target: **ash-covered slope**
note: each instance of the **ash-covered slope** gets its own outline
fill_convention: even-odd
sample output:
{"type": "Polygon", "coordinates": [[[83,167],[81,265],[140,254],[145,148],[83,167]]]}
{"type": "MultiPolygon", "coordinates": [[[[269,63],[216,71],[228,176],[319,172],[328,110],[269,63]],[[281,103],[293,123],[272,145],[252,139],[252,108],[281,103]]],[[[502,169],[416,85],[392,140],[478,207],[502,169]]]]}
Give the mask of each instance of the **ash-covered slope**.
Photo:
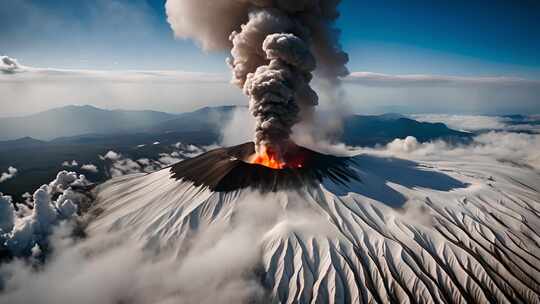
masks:
{"type": "Polygon", "coordinates": [[[465,163],[457,161],[419,162],[363,154],[350,158],[338,158],[303,149],[311,162],[301,169],[276,171],[241,162],[242,156],[252,151],[252,146],[246,145],[214,151],[151,174],[128,176],[110,181],[97,189],[98,204],[95,210],[97,217],[89,226],[90,235],[112,230],[125,230],[144,247],[174,250],[180,263],[191,247],[210,242],[206,237],[210,230],[214,239],[243,227],[235,242],[230,245],[235,254],[242,256],[243,251],[255,251],[256,257],[249,269],[259,277],[269,297],[281,303],[327,303],[384,302],[456,303],[487,302],[540,303],[540,176],[535,171],[494,162],[465,163]],[[301,183],[280,183],[287,178],[301,183]]]}
{"type": "Polygon", "coordinates": [[[189,181],[196,186],[206,187],[213,191],[228,192],[248,188],[253,188],[264,192],[291,189],[296,189],[306,186],[316,187],[323,179],[330,179],[334,182],[346,185],[358,177],[349,165],[352,159],[339,157],[317,153],[308,149],[298,146],[291,147],[284,157],[291,163],[298,165],[293,168],[287,168],[280,170],[276,170],[263,166],[250,164],[245,161],[255,153],[255,144],[247,143],[238,146],[213,150],[198,157],[186,160],[173,166],[171,170],[174,179],[189,181]]]}

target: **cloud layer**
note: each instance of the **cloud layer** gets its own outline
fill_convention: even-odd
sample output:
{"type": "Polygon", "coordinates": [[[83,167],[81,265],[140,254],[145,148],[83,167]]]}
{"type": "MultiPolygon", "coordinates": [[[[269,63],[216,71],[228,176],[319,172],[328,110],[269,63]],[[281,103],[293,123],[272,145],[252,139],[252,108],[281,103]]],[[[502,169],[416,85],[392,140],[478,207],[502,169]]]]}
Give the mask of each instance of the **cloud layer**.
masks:
{"type": "Polygon", "coordinates": [[[48,245],[48,236],[60,222],[72,219],[83,205],[88,202],[89,198],[77,192],[74,188],[89,185],[88,181],[84,175],[79,175],[74,172],[62,171],[57,174],[55,179],[48,184],[42,186],[34,192],[31,199],[24,203],[13,203],[11,196],[3,196],[0,192],[0,247],[4,255],[7,251],[11,256],[24,257],[37,255],[48,245]]]}
{"type": "Polygon", "coordinates": [[[20,71],[22,68],[16,59],[8,57],[9,56],[0,56],[0,73],[7,74],[12,74],[20,71]]]}
{"type": "MultiPolygon", "coordinates": [[[[3,244],[11,244],[13,252],[27,256],[27,260],[16,260],[0,267],[0,275],[5,281],[5,291],[0,299],[0,303],[38,302],[43,303],[116,303],[120,302],[141,303],[204,303],[227,302],[236,303],[264,301],[267,295],[258,278],[251,274],[259,268],[260,252],[255,244],[265,235],[267,227],[274,227],[329,234],[330,229],[298,210],[298,217],[279,218],[274,208],[280,200],[279,195],[270,198],[267,205],[265,199],[256,195],[241,200],[243,213],[231,215],[231,225],[220,225],[212,221],[213,228],[208,230],[205,222],[197,222],[199,232],[191,237],[188,245],[181,253],[167,248],[142,248],[121,234],[102,234],[80,241],[71,237],[73,227],[65,224],[71,219],[77,219],[76,212],[84,199],[72,189],[76,184],[86,184],[84,177],[72,172],[62,171],[55,180],[35,191],[32,199],[33,209],[23,204],[17,204],[19,211],[14,211],[12,197],[0,195],[0,233],[3,244]],[[43,257],[44,244],[49,244],[53,251],[46,264],[39,264],[39,259],[43,257]]],[[[357,147],[332,146],[326,151],[333,153],[342,149],[349,153],[365,153],[416,160],[444,169],[447,160],[464,165],[484,162],[496,168],[497,162],[540,172],[540,135],[495,131],[476,135],[471,143],[454,145],[440,141],[420,143],[413,137],[397,139],[385,146],[372,149],[357,147]]],[[[211,148],[176,143],[172,153],[161,153],[153,157],[134,160],[111,150],[100,158],[109,163],[112,176],[140,172],[153,172],[182,159],[195,156],[211,148]]],[[[406,213],[406,215],[423,222],[422,214],[406,213]]],[[[232,142],[237,140],[232,133],[228,140],[232,142]]],[[[302,204],[289,204],[293,210],[302,204]]]]}
{"type": "MultiPolygon", "coordinates": [[[[197,146],[190,144],[186,144],[179,142],[171,146],[173,151],[169,153],[160,153],[151,158],[145,158],[133,159],[126,155],[121,154],[114,151],[108,151],[104,156],[99,156],[101,160],[106,161],[107,170],[110,177],[117,177],[130,174],[141,173],[150,173],[179,162],[187,158],[191,158],[218,147],[214,145],[208,146],[197,146]]],[[[159,144],[159,141],[153,144],[159,144]]]]}
{"type": "Polygon", "coordinates": [[[445,86],[454,87],[465,86],[478,87],[482,86],[489,87],[529,87],[540,88],[540,80],[533,80],[524,78],[514,77],[466,77],[443,75],[428,75],[422,74],[396,75],[368,72],[353,72],[344,80],[348,83],[369,86],[396,87],[416,87],[439,86],[445,86]]]}
{"type": "Polygon", "coordinates": [[[1,183],[9,179],[10,179],[14,178],[18,171],[18,169],[11,166],[10,166],[6,172],[1,173],[0,178],[0,183],[1,183]]]}
{"type": "MultiPolygon", "coordinates": [[[[292,240],[314,235],[333,240],[342,240],[334,224],[328,222],[327,215],[303,209],[304,204],[309,204],[302,195],[297,202],[277,193],[262,197],[256,194],[242,195],[215,209],[206,204],[203,214],[224,214],[211,220],[192,221],[182,217],[182,223],[189,223],[197,226],[185,243],[165,242],[163,246],[151,241],[143,247],[122,234],[97,233],[84,240],[75,240],[69,236],[70,230],[61,225],[51,237],[50,242],[54,251],[45,264],[35,269],[35,261],[16,261],[0,267],[0,273],[5,279],[5,290],[0,303],[116,303],[120,302],[139,303],[259,303],[266,303],[268,294],[261,284],[257,272],[261,267],[261,244],[284,248],[283,253],[274,257],[292,262],[286,265],[295,265],[294,259],[303,255],[286,253],[301,248],[308,248],[308,252],[332,252],[324,241],[319,242],[317,238],[310,238],[314,247],[288,246],[281,237],[290,235],[292,240]],[[235,212],[222,211],[236,205],[235,212]],[[279,213],[285,205],[287,214],[279,213]]],[[[414,138],[397,139],[386,146],[375,149],[353,148],[359,152],[410,159],[423,160],[418,172],[435,170],[444,171],[446,165],[445,160],[452,159],[453,168],[483,161],[497,169],[495,160],[536,170],[540,167],[538,153],[540,145],[539,135],[522,134],[503,132],[491,132],[479,136],[469,145],[452,145],[441,142],[420,143],[414,138]]],[[[424,209],[416,208],[419,198],[413,197],[410,205],[396,213],[386,213],[387,209],[376,209],[369,218],[371,224],[389,227],[403,217],[420,224],[417,237],[431,236],[430,230],[422,230],[433,225],[433,216],[424,209]]],[[[490,176],[486,175],[487,182],[472,186],[466,190],[460,190],[426,192],[436,200],[461,199],[461,195],[476,191],[481,187],[488,187],[490,176]]],[[[177,209],[171,207],[173,214],[161,213],[156,223],[174,223],[166,220],[178,216],[177,209]]],[[[110,151],[102,158],[116,162],[125,159],[122,155],[110,151]]],[[[48,185],[49,189],[63,189],[67,175],[48,185]]],[[[403,190],[415,193],[423,199],[427,189],[411,187],[403,190]]],[[[460,202],[455,202],[447,211],[452,215],[463,210],[460,202]]],[[[155,216],[148,208],[129,218],[134,221],[148,213],[155,216]]],[[[164,184],[155,185],[156,178],[148,187],[163,191],[168,188],[164,184]]],[[[197,209],[192,212],[190,219],[202,219],[197,209]]],[[[178,147],[183,151],[196,149],[179,143],[178,147]]],[[[183,239],[179,235],[171,234],[160,238],[183,239]]],[[[374,244],[373,236],[366,235],[366,244],[374,244]]],[[[383,241],[381,254],[391,252],[383,241]]],[[[125,205],[114,205],[122,213],[125,205]]],[[[137,163],[151,163],[151,160],[138,160],[137,163]]],[[[469,174],[467,169],[453,174],[469,174]]],[[[39,257],[39,249],[29,251],[39,257]]],[[[277,266],[275,272],[288,271],[277,266]]],[[[321,253],[321,261],[329,260],[321,253]]],[[[322,290],[330,287],[321,283],[322,290]]],[[[0,202],[0,218],[3,213],[0,202]]],[[[380,167],[374,172],[383,172],[380,167]]]]}
{"type": "Polygon", "coordinates": [[[277,217],[271,207],[260,208],[261,198],[254,195],[240,200],[239,204],[245,205],[236,214],[234,223],[215,223],[211,226],[202,224],[180,253],[173,248],[158,248],[152,245],[144,248],[124,235],[127,231],[105,234],[93,235],[82,241],[70,237],[70,225],[60,225],[51,237],[51,245],[54,250],[47,263],[36,272],[32,266],[21,261],[16,261],[0,267],[0,275],[7,279],[4,286],[6,291],[0,299],[0,303],[30,303],[34,302],[55,304],[72,303],[161,303],[258,303],[267,295],[253,271],[257,266],[260,253],[256,244],[272,219],[277,217]]]}
{"type": "Polygon", "coordinates": [[[130,109],[151,109],[169,112],[182,112],[209,105],[217,105],[240,104],[245,103],[245,98],[239,91],[229,84],[229,77],[225,74],[178,71],[131,71],[77,70],[46,68],[37,68],[11,64],[0,64],[0,102],[3,106],[0,112],[0,116],[13,116],[27,114],[30,108],[34,112],[74,104],[90,104],[103,108],[113,109],[117,108],[130,109]]]}
{"type": "Polygon", "coordinates": [[[540,93],[540,80],[516,77],[496,76],[472,76],[468,77],[444,75],[395,75],[367,72],[354,72],[345,79],[346,99],[356,111],[373,112],[377,113],[386,112],[413,113],[450,113],[483,114],[536,113],[540,113],[540,104],[537,97],[540,93]]]}
{"type": "MultiPolygon", "coordinates": [[[[229,83],[230,76],[224,73],[204,73],[181,71],[136,71],[72,70],[64,69],[27,67],[8,57],[3,56],[0,72],[0,102],[3,106],[0,116],[8,116],[28,114],[28,108],[37,111],[73,104],[90,104],[103,108],[150,109],[172,112],[190,111],[201,106],[235,104],[244,106],[247,102],[242,93],[229,83]]],[[[449,112],[476,113],[509,113],[517,112],[540,113],[540,105],[536,99],[540,94],[540,80],[510,77],[461,77],[438,75],[394,75],[365,72],[354,72],[344,79],[345,85],[342,98],[348,107],[346,111],[374,113],[379,112],[426,113],[449,112]]],[[[328,109],[330,104],[328,95],[321,94],[321,106],[328,109]]],[[[315,90],[319,93],[324,92],[320,83],[315,82],[315,90]]]]}
{"type": "Polygon", "coordinates": [[[508,132],[500,132],[492,131],[476,136],[470,144],[458,144],[454,145],[443,141],[436,141],[424,143],[418,142],[416,138],[410,136],[404,139],[397,139],[385,146],[374,149],[363,149],[357,150],[369,153],[374,153],[412,159],[434,161],[444,161],[449,159],[470,162],[483,162],[495,160],[502,163],[508,163],[516,166],[529,168],[540,172],[540,135],[508,132]]]}
{"type": "Polygon", "coordinates": [[[85,164],[81,166],[81,169],[86,171],[94,173],[98,173],[99,171],[96,165],[92,164],[85,164]]]}
{"type": "Polygon", "coordinates": [[[425,122],[431,122],[433,123],[440,122],[444,123],[451,128],[458,130],[473,131],[493,130],[518,131],[528,131],[540,133],[540,124],[536,123],[540,120],[537,116],[525,116],[517,120],[507,116],[466,115],[437,114],[419,114],[410,116],[414,119],[425,122]]]}

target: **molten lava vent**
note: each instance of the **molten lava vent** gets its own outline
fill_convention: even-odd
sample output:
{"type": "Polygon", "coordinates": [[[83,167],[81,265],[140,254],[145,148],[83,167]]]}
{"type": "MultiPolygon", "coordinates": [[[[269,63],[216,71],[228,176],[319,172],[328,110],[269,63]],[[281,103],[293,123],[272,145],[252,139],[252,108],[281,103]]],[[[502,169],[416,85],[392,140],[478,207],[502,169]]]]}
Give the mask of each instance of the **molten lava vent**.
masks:
{"type": "Polygon", "coordinates": [[[207,187],[213,191],[227,192],[250,187],[266,192],[309,186],[320,182],[324,179],[329,179],[336,183],[347,185],[352,180],[359,179],[350,164],[354,161],[350,158],[327,155],[310,150],[306,148],[294,145],[290,147],[284,157],[286,162],[277,169],[253,162],[255,147],[253,143],[246,143],[232,147],[213,150],[194,158],[183,161],[171,167],[173,178],[192,182],[197,186],[207,187]]]}

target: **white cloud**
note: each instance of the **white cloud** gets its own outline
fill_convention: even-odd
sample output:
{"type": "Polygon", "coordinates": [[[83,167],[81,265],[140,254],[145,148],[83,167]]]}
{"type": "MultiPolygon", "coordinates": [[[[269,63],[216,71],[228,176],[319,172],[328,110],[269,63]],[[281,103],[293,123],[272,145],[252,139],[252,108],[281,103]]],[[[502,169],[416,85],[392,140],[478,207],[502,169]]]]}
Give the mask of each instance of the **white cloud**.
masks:
{"type": "MultiPolygon", "coordinates": [[[[32,266],[17,260],[3,266],[0,273],[6,276],[4,292],[0,303],[106,303],[129,302],[154,303],[214,303],[219,302],[242,303],[247,299],[252,300],[264,297],[265,293],[257,277],[247,275],[259,264],[261,239],[268,234],[269,229],[285,229],[292,231],[332,234],[326,221],[314,221],[317,217],[303,215],[302,210],[284,216],[274,209],[281,200],[270,195],[265,198],[259,197],[250,198],[238,207],[230,226],[220,226],[218,221],[211,223],[213,229],[206,229],[204,220],[198,223],[198,233],[191,236],[189,246],[182,247],[181,256],[176,250],[168,251],[166,247],[158,252],[152,250],[153,241],[144,247],[131,242],[122,234],[102,234],[80,241],[67,237],[70,231],[60,230],[49,239],[54,249],[53,254],[47,262],[36,270],[32,266]]],[[[519,134],[504,132],[491,132],[476,137],[470,145],[452,145],[439,141],[421,144],[414,138],[397,139],[383,148],[365,150],[372,153],[380,153],[406,158],[462,161],[471,162],[487,158],[540,168],[540,135],[519,134]]],[[[48,229],[57,225],[59,214],[74,214],[73,206],[66,203],[74,193],[70,192],[68,187],[81,177],[72,172],[62,172],[53,182],[34,193],[34,200],[44,207],[32,212],[30,217],[48,229]],[[50,194],[55,188],[63,193],[54,203],[50,194]]],[[[179,150],[159,156],[181,157],[202,152],[205,148],[178,143],[173,146],[179,150]]],[[[11,213],[12,222],[16,222],[10,198],[0,196],[0,219],[11,213]]],[[[113,151],[109,151],[107,159],[128,167],[134,162],[113,151]]],[[[30,253],[39,256],[42,250],[38,243],[28,243],[30,253]]],[[[156,161],[148,159],[136,160],[138,170],[156,161]]],[[[8,221],[0,221],[9,230],[17,225],[8,221]]],[[[423,214],[406,213],[420,222],[423,214]]],[[[290,204],[299,209],[299,204],[290,204]]]]}
{"type": "Polygon", "coordinates": [[[483,114],[536,113],[540,113],[540,105],[537,100],[540,93],[540,80],[515,77],[496,76],[492,77],[474,76],[469,77],[438,75],[394,75],[365,72],[354,72],[343,81],[346,94],[344,98],[355,112],[378,113],[396,112],[401,113],[448,113],[483,114]]]}
{"type": "Polygon", "coordinates": [[[540,88],[540,81],[523,78],[498,76],[494,77],[469,77],[442,75],[412,74],[406,75],[396,75],[368,72],[353,72],[343,80],[348,83],[369,86],[396,87],[411,87],[434,86],[498,86],[496,87],[506,86],[533,87],[540,88]]]}
{"type": "Polygon", "coordinates": [[[6,56],[0,56],[0,76],[3,72],[3,74],[13,74],[22,70],[23,70],[23,68],[18,62],[16,59],[6,56]]]}
{"type": "Polygon", "coordinates": [[[84,70],[28,67],[19,65],[17,69],[5,66],[0,71],[0,104],[5,105],[2,109],[1,116],[8,116],[29,114],[28,109],[35,111],[41,111],[72,104],[91,104],[102,108],[151,109],[170,112],[179,112],[192,110],[199,107],[213,105],[244,104],[246,99],[240,90],[230,84],[228,74],[181,71],[107,70],[84,70]]]}
{"type": "Polygon", "coordinates": [[[12,197],[10,196],[5,196],[0,192],[0,235],[11,232],[13,228],[15,221],[15,210],[13,206],[12,197]]]}
{"type": "Polygon", "coordinates": [[[182,159],[183,158],[176,157],[170,154],[165,153],[161,153],[159,158],[158,159],[159,162],[164,165],[172,165],[181,161],[182,159]]]}
{"type": "Polygon", "coordinates": [[[142,159],[138,159],[137,162],[141,165],[145,166],[150,165],[151,160],[147,158],[140,158],[142,159]]]}
{"type": "Polygon", "coordinates": [[[261,284],[258,276],[251,274],[258,265],[260,254],[259,240],[278,221],[284,224],[290,223],[299,226],[306,222],[313,224],[313,219],[308,220],[300,217],[289,220],[281,219],[275,204],[262,204],[264,198],[253,193],[238,201],[242,206],[235,214],[235,221],[217,221],[209,225],[201,222],[180,254],[175,246],[163,247],[156,242],[143,247],[125,235],[130,231],[117,231],[99,234],[90,234],[85,240],[75,240],[70,236],[71,226],[62,225],[49,237],[53,250],[46,263],[35,269],[31,263],[16,260],[2,266],[0,272],[5,279],[1,303],[116,303],[120,302],[139,303],[266,303],[264,297],[268,295],[261,284]]]}
{"type": "Polygon", "coordinates": [[[63,167],[76,167],[78,166],[78,162],[75,160],[70,161],[72,162],[68,161],[64,161],[62,164],[63,167]]]}
{"type": "Polygon", "coordinates": [[[84,175],[79,175],[75,172],[64,171],[59,172],[54,180],[48,185],[49,192],[54,195],[55,194],[62,193],[71,186],[81,186],[85,185],[89,183],[84,175]]]}
{"type": "MultiPolygon", "coordinates": [[[[53,248],[52,255],[47,257],[47,262],[34,269],[32,261],[15,260],[0,267],[3,280],[3,292],[0,303],[116,303],[120,302],[151,303],[266,303],[264,297],[268,295],[260,283],[260,277],[252,273],[259,265],[261,251],[260,240],[273,228],[318,231],[327,234],[327,227],[322,225],[322,221],[313,220],[313,216],[302,216],[298,207],[289,218],[282,218],[279,205],[265,202],[276,202],[280,196],[264,197],[253,193],[234,203],[241,204],[234,214],[234,220],[217,221],[210,223],[201,222],[179,254],[175,246],[161,248],[159,242],[151,242],[147,247],[133,241],[121,231],[116,233],[90,234],[88,239],[76,240],[70,237],[71,226],[61,225],[50,237],[49,245],[53,248]]],[[[29,249],[31,254],[39,256],[42,249],[36,244],[29,249]]]]}
{"type": "Polygon", "coordinates": [[[169,153],[160,153],[151,158],[142,158],[135,160],[114,151],[110,151],[104,156],[100,156],[101,159],[111,161],[107,168],[110,175],[114,177],[137,173],[150,173],[174,164],[187,158],[191,158],[199,155],[205,152],[218,147],[217,145],[203,146],[199,147],[191,144],[184,144],[180,142],[170,146],[176,150],[169,153]]]}
{"type": "Polygon", "coordinates": [[[81,169],[87,171],[94,173],[100,172],[99,171],[96,165],[92,164],[85,164],[81,166],[81,169]]]}
{"type": "Polygon", "coordinates": [[[61,171],[57,175],[55,179],[48,184],[42,186],[33,193],[32,200],[27,200],[26,204],[32,204],[32,210],[23,204],[16,204],[19,211],[14,210],[12,197],[0,195],[0,240],[0,246],[12,255],[17,257],[22,256],[26,257],[40,252],[42,247],[47,244],[47,238],[54,228],[63,221],[70,220],[75,216],[79,206],[88,203],[89,198],[72,190],[71,187],[88,185],[88,182],[83,175],[78,175],[74,172],[61,171]]]}
{"type": "Polygon", "coordinates": [[[14,178],[18,171],[19,170],[15,168],[11,166],[10,165],[7,172],[3,172],[0,176],[0,183],[5,182],[6,180],[14,178]]]}
{"type": "Polygon", "coordinates": [[[387,147],[388,150],[394,152],[398,152],[410,153],[419,149],[420,144],[415,137],[411,136],[408,136],[404,139],[396,139],[388,144],[387,147]]]}
{"type": "MultiPolygon", "coordinates": [[[[2,109],[1,117],[28,114],[28,109],[39,111],[71,104],[89,104],[103,108],[149,109],[171,112],[181,112],[208,105],[247,104],[246,98],[239,89],[229,83],[230,76],[226,73],[205,73],[184,71],[104,70],[84,70],[28,67],[20,65],[10,73],[0,73],[0,103],[8,105],[2,109]]],[[[439,75],[394,75],[366,72],[354,72],[344,80],[345,100],[353,111],[378,112],[387,107],[406,107],[408,113],[437,112],[453,110],[468,113],[517,112],[540,112],[537,97],[540,93],[540,80],[515,77],[466,77],[439,75]]],[[[329,103],[323,93],[321,99],[321,107],[329,103]]]]}
{"type": "MultiPolygon", "coordinates": [[[[142,71],[128,70],[124,71],[90,70],[59,69],[49,68],[42,68],[22,67],[18,65],[12,65],[12,73],[0,76],[0,83],[27,83],[37,81],[44,83],[63,83],[67,84],[70,82],[104,82],[124,84],[135,83],[187,84],[192,83],[228,83],[228,78],[226,74],[205,73],[182,71],[142,71]]],[[[5,71],[11,66],[5,65],[5,71]]]]}
{"type": "Polygon", "coordinates": [[[441,122],[445,124],[449,127],[458,130],[472,131],[483,130],[501,130],[506,128],[509,119],[497,116],[469,115],[433,114],[421,114],[417,115],[410,115],[413,119],[424,122],[433,122],[431,123],[441,122]]]}
{"type": "Polygon", "coordinates": [[[132,159],[120,157],[120,158],[115,159],[111,167],[110,172],[112,177],[116,177],[128,174],[143,172],[140,164],[132,160],[132,159]]]}
{"type": "Polygon", "coordinates": [[[122,156],[120,154],[116,152],[111,150],[112,151],[108,151],[104,156],[100,156],[101,159],[113,160],[113,161],[118,159],[122,156]]]}
{"type": "Polygon", "coordinates": [[[432,114],[419,114],[410,116],[419,121],[436,123],[434,122],[441,122],[454,129],[459,130],[471,131],[488,130],[498,130],[515,131],[519,130],[536,131],[540,132],[540,125],[530,124],[527,123],[539,119],[535,116],[525,117],[524,121],[517,124],[512,118],[499,116],[471,115],[432,114]]]}
{"type": "Polygon", "coordinates": [[[410,136],[404,139],[396,139],[384,147],[373,149],[359,149],[362,151],[380,153],[394,156],[402,158],[410,158],[414,159],[443,161],[448,160],[462,160],[468,162],[474,162],[494,159],[500,162],[510,163],[517,166],[529,167],[540,171],[540,134],[530,134],[506,132],[497,132],[493,131],[476,136],[470,144],[462,144],[454,145],[441,141],[436,141],[423,143],[419,143],[415,138],[410,136]]]}

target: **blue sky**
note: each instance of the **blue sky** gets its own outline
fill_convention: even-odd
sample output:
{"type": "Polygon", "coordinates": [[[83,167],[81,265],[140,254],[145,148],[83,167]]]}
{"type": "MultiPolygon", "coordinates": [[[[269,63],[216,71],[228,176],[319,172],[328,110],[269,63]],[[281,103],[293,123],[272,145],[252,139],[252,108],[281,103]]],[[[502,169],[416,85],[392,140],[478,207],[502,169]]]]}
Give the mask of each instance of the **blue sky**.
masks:
{"type": "MultiPolygon", "coordinates": [[[[530,0],[505,1],[419,0],[383,0],[373,1],[343,0],[341,7],[342,15],[338,22],[342,32],[342,43],[351,60],[348,66],[351,71],[365,71],[392,75],[415,74],[479,77],[515,77],[540,81],[540,1],[530,0]]],[[[191,41],[175,39],[166,19],[163,0],[3,0],[0,12],[0,54],[17,58],[22,65],[42,68],[108,70],[175,70],[226,74],[229,70],[225,64],[226,53],[205,53],[191,41]]],[[[370,104],[387,107],[395,106],[402,107],[421,100],[426,111],[449,111],[451,107],[433,107],[432,102],[443,94],[452,96],[463,106],[452,108],[457,112],[499,112],[503,111],[540,112],[540,102],[536,101],[540,88],[505,91],[481,88],[442,89],[438,91],[433,88],[390,89],[386,86],[384,90],[371,87],[350,89],[357,110],[365,110],[370,104]],[[498,100],[497,109],[489,109],[488,104],[494,98],[498,100]]],[[[157,107],[162,110],[179,111],[186,107],[157,107]]],[[[239,96],[231,93],[229,100],[235,100],[239,96]]],[[[122,107],[130,106],[127,102],[121,102],[122,107]]]]}
{"type": "MultiPolygon", "coordinates": [[[[460,1],[392,0],[370,1],[344,0],[341,6],[342,16],[339,22],[344,47],[351,55],[350,69],[389,73],[427,73],[464,75],[501,74],[540,77],[540,1],[460,1]]],[[[0,15],[1,40],[0,50],[30,65],[51,66],[72,68],[167,69],[222,71],[226,69],[223,63],[224,54],[204,54],[192,42],[175,40],[167,23],[162,0],[153,1],[147,0],[115,1],[5,0],[0,15]]]]}
{"type": "Polygon", "coordinates": [[[502,1],[498,0],[486,1],[482,0],[472,1],[453,0],[423,1],[417,0],[407,1],[393,0],[369,1],[344,1],[342,6],[343,16],[339,23],[344,30],[343,40],[347,48],[353,55],[351,65],[355,68],[366,67],[369,71],[378,68],[391,72],[393,68],[398,72],[410,72],[451,73],[455,74],[486,73],[531,74],[538,76],[540,65],[540,1],[502,1]]]}

